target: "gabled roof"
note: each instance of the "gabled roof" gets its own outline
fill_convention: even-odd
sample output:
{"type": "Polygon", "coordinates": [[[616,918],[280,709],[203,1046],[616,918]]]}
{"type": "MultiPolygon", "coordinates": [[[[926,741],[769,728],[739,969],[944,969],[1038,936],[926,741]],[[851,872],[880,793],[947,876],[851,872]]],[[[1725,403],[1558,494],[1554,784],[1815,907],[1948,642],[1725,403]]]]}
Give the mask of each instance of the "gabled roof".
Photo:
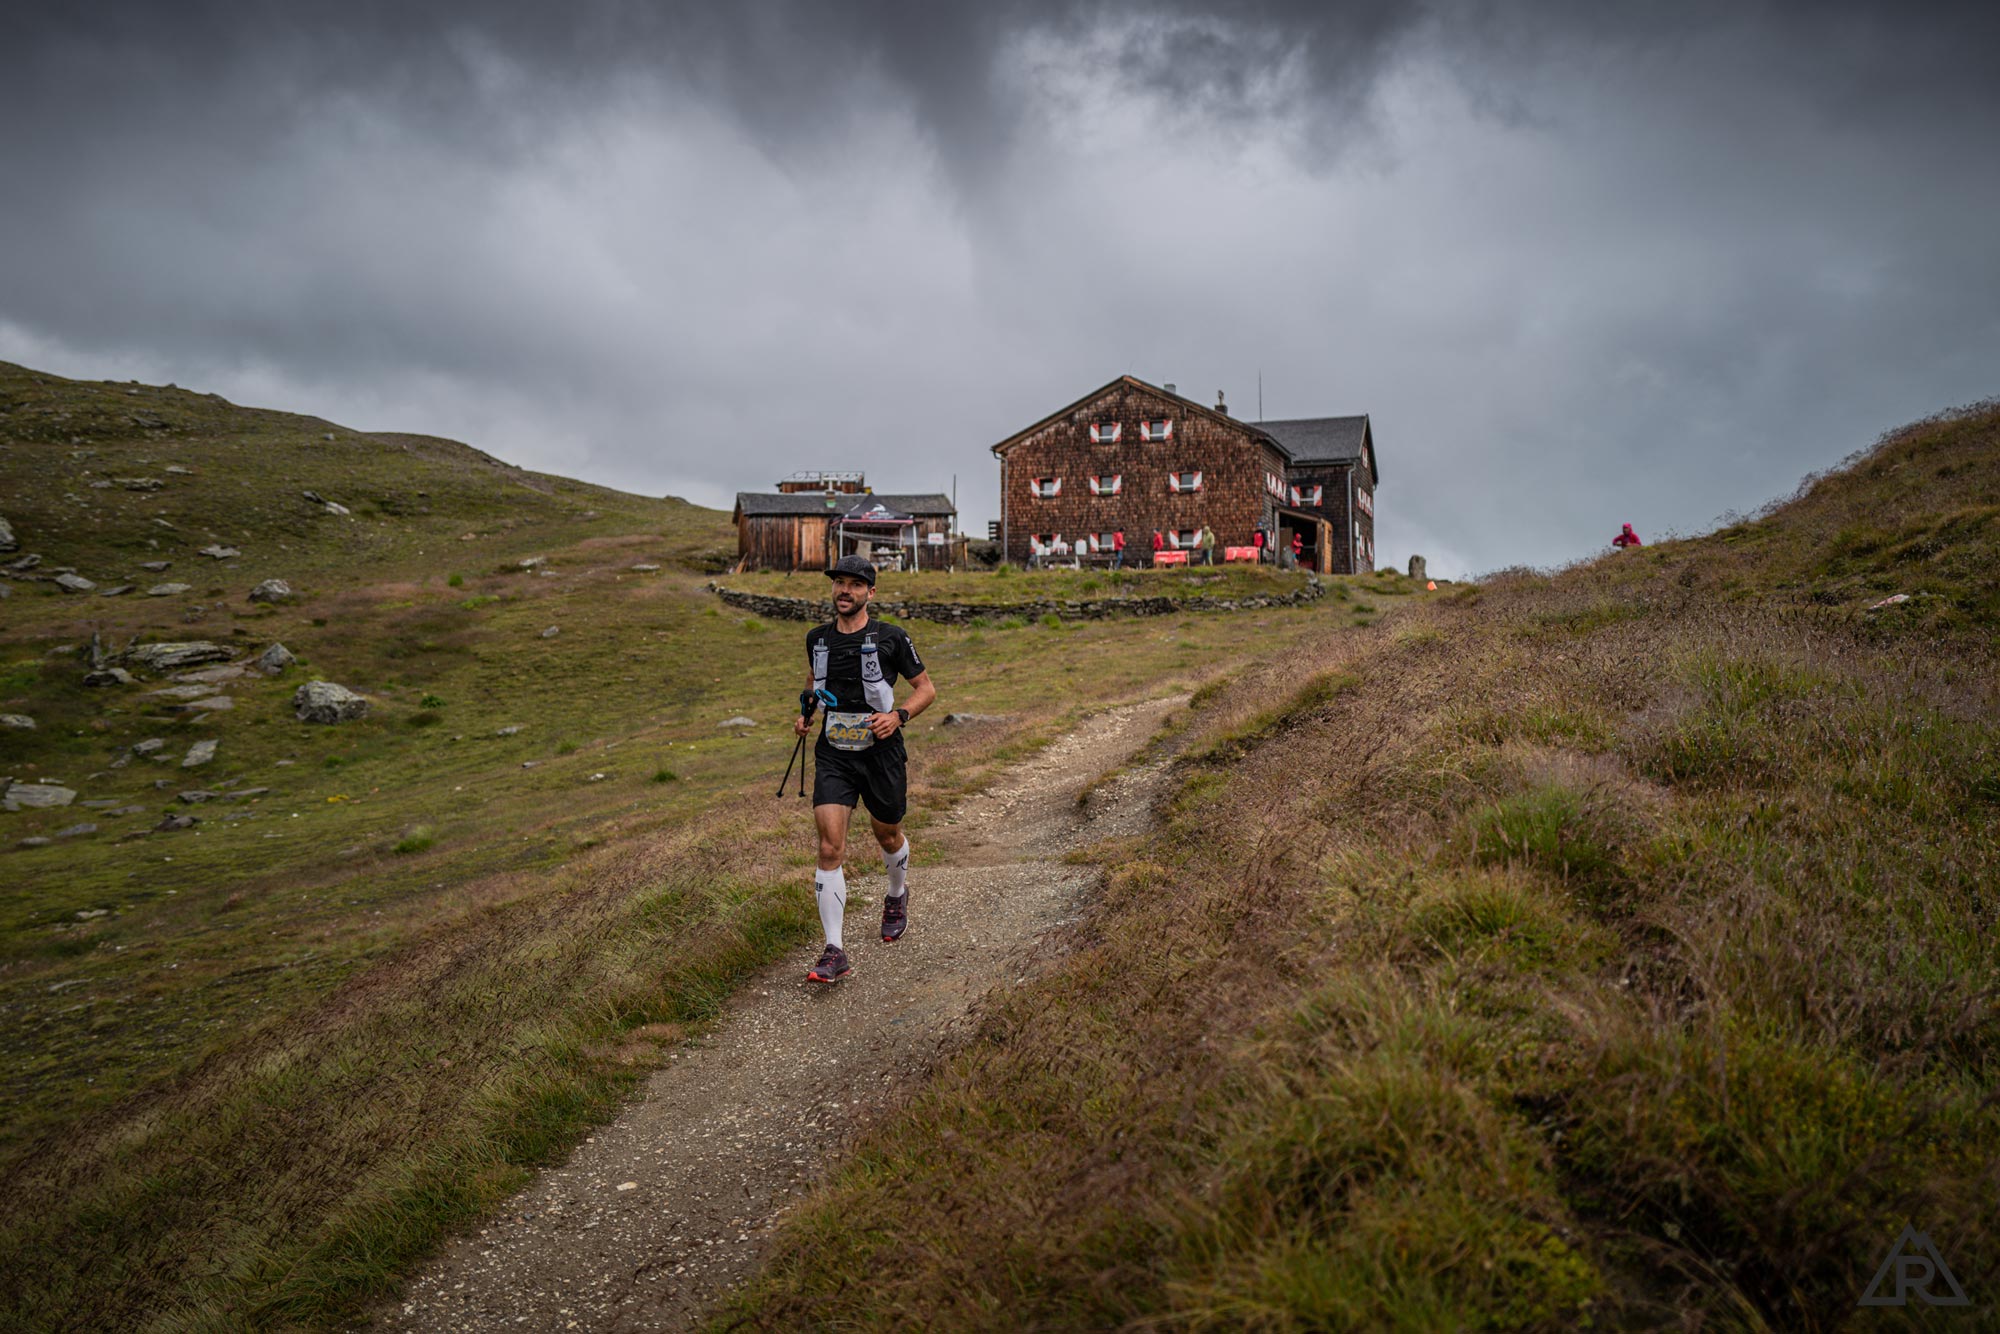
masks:
{"type": "Polygon", "coordinates": [[[955,514],[950,498],[942,493],[918,494],[876,494],[834,493],[830,496],[816,492],[784,493],[763,493],[737,492],[733,519],[739,521],[743,516],[820,515],[837,518],[861,504],[881,503],[892,509],[919,517],[945,517],[955,514]]]}
{"type": "Polygon", "coordinates": [[[1241,420],[1129,375],[1123,375],[1083,396],[1077,400],[990,447],[995,455],[1004,457],[1006,451],[1020,441],[1056,421],[1074,412],[1122,385],[1142,390],[1178,404],[1193,413],[1242,431],[1250,437],[1277,446],[1282,453],[1282,446],[1257,424],[1241,420]]]}
{"type": "Polygon", "coordinates": [[[1379,471],[1376,462],[1369,416],[1353,416],[1263,421],[1258,425],[1273,437],[1296,465],[1350,462],[1364,458],[1375,482],[1379,485],[1379,471]]]}

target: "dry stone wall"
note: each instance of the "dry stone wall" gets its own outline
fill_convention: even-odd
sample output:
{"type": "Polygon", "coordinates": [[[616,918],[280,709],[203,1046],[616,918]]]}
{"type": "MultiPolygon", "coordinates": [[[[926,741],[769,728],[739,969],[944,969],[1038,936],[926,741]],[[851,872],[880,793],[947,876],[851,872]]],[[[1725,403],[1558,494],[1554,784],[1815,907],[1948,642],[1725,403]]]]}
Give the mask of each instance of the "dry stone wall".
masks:
{"type": "MultiPolygon", "coordinates": [[[[1065,620],[1098,620],[1178,614],[1182,612],[1225,612],[1305,605],[1321,598],[1325,590],[1318,580],[1309,578],[1295,594],[1236,597],[1110,597],[1090,599],[1041,599],[999,604],[969,604],[876,599],[871,605],[883,615],[900,620],[915,620],[949,624],[967,624],[975,620],[1038,619],[1051,614],[1065,620]]],[[[726,604],[767,618],[814,622],[830,621],[834,614],[830,599],[793,598],[744,592],[711,582],[705,586],[726,604]]]]}

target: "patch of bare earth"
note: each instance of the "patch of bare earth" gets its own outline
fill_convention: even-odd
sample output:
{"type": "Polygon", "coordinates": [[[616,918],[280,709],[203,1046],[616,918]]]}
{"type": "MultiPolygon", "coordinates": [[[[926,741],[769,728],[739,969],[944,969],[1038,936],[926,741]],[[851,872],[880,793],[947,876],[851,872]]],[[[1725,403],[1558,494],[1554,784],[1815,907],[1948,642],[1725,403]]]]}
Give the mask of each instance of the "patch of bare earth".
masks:
{"type": "Polygon", "coordinates": [[[453,1243],[412,1282],[403,1301],[376,1312],[377,1327],[429,1330],[543,1329],[674,1330],[692,1326],[721,1294],[752,1271],[778,1218],[831,1164],[853,1131],[908,1090],[952,1040],[974,1000],[1037,970],[1037,954],[1057,950],[1096,873],[1061,860],[1081,844],[1142,831],[1148,820],[1156,770],[1138,769],[1095,791],[1086,813],[1075,799],[1086,783],[1134,755],[1178,699],[1108,709],[1002,777],[919,840],[907,935],[891,946],[876,931],[885,880],[864,826],[849,847],[850,896],[844,934],[855,971],[837,987],[808,987],[802,976],[816,949],[767,970],[743,989],[707,1038],[676,1053],[630,1110],[512,1200],[491,1226],[453,1243]]]}

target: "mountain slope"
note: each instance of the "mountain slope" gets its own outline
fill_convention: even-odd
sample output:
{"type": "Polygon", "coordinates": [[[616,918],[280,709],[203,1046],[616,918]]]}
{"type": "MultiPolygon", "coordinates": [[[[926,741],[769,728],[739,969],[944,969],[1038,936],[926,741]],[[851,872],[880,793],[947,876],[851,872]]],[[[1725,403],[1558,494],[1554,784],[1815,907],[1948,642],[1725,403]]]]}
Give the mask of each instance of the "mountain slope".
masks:
{"type": "Polygon", "coordinates": [[[1907,1225],[1926,1233],[1976,1306],[1989,1312],[2000,1273],[2000,955],[2000,725],[1993,573],[2000,565],[2000,413],[1987,406],[1917,423],[1758,520],[1548,575],[1514,572],[1400,613],[1362,635],[1331,635],[1207,693],[1160,745],[1178,756],[1179,782],[1152,835],[1098,848],[1108,887],[1062,970],[993,1003],[981,1030],[790,1224],[772,1262],[721,1327],[1335,1329],[1842,1328],[1907,1225]]]}

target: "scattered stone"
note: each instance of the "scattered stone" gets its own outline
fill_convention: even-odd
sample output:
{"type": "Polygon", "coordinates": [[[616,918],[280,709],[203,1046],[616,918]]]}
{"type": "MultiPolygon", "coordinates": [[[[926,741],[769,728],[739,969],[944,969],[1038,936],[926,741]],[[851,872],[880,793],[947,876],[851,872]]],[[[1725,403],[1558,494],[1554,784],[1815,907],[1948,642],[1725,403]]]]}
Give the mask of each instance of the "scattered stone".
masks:
{"type": "Polygon", "coordinates": [[[118,799],[94,799],[83,801],[77,804],[83,807],[93,809],[105,809],[118,806],[118,799]]]}
{"type": "Polygon", "coordinates": [[[25,809],[45,809],[69,806],[78,794],[72,789],[52,783],[33,784],[12,782],[0,794],[0,808],[10,812],[25,809]]]}
{"type": "Polygon", "coordinates": [[[19,840],[18,846],[22,848],[30,848],[48,846],[53,841],[49,838],[40,836],[31,836],[19,840]]]}
{"type": "Polygon", "coordinates": [[[647,563],[633,564],[629,569],[639,572],[656,572],[662,567],[657,564],[647,563]]]}
{"type": "Polygon", "coordinates": [[[528,761],[523,761],[521,766],[524,770],[539,766],[539,761],[530,760],[528,761]]]}
{"type": "Polygon", "coordinates": [[[546,556],[534,556],[521,559],[518,563],[519,568],[526,569],[533,569],[546,564],[546,556]]]}
{"type": "Polygon", "coordinates": [[[288,583],[281,579],[273,578],[262,581],[252,589],[248,596],[248,601],[255,602],[272,603],[285,601],[294,597],[294,593],[288,583]]]}
{"type": "Polygon", "coordinates": [[[146,754],[159,750],[166,744],[162,738],[147,738],[134,743],[131,748],[134,753],[146,754]]]}
{"type": "Polygon", "coordinates": [[[244,789],[224,794],[222,799],[230,801],[238,801],[258,798],[269,793],[271,789],[267,787],[258,787],[254,788],[244,789]]]}
{"type": "Polygon", "coordinates": [[[200,822],[200,817],[184,814],[167,815],[159,824],[153,827],[157,831],[171,831],[188,829],[200,822]]]}
{"type": "Polygon", "coordinates": [[[592,782],[603,781],[609,776],[605,773],[601,772],[591,774],[587,781],[592,782]]]}
{"type": "Polygon", "coordinates": [[[349,508],[337,502],[327,501],[323,507],[324,511],[330,515],[337,516],[348,516],[351,512],[349,508]]]}
{"type": "Polygon", "coordinates": [[[161,490],[165,484],[161,479],[149,477],[139,477],[135,478],[114,478],[113,481],[129,491],[142,492],[153,492],[161,490]]]}
{"type": "Polygon", "coordinates": [[[717,726],[725,728],[738,728],[753,727],[757,725],[754,719],[739,715],[722,721],[717,726]]]}
{"type": "Polygon", "coordinates": [[[1414,553],[1409,559],[1408,566],[1408,578],[1414,581],[1427,581],[1427,563],[1425,557],[1414,553]]]}
{"type": "Polygon", "coordinates": [[[267,675],[276,675],[297,662],[295,657],[282,643],[274,643],[265,649],[255,661],[256,667],[267,675]]]}
{"type": "Polygon", "coordinates": [[[223,664],[191,671],[175,673],[172,679],[178,682],[201,683],[221,683],[239,679],[246,674],[246,668],[239,664],[223,664]]]}
{"type": "Polygon", "coordinates": [[[107,479],[93,481],[88,484],[92,489],[110,489],[114,486],[112,481],[107,479]]]}
{"type": "Polygon", "coordinates": [[[274,765],[278,767],[292,766],[296,764],[296,760],[288,758],[274,760],[274,765]]]}
{"type": "Polygon", "coordinates": [[[174,531],[175,527],[171,522],[156,516],[152,520],[155,524],[174,531]]]}
{"type": "Polygon", "coordinates": [[[117,656],[125,662],[163,674],[216,662],[225,662],[237,657],[238,650],[206,641],[186,641],[147,644],[130,647],[117,656]]]}
{"type": "Polygon", "coordinates": [[[147,595],[157,597],[178,595],[191,591],[191,585],[177,582],[168,582],[153,586],[147,590],[147,595]]]}
{"type": "Polygon", "coordinates": [[[16,572],[23,572],[34,569],[42,563],[42,557],[38,554],[31,553],[23,556],[11,563],[8,568],[16,572]]]}
{"type": "Polygon", "coordinates": [[[57,831],[55,837],[59,839],[83,836],[98,833],[99,826],[94,823],[82,823],[57,831]]]}
{"type": "Polygon", "coordinates": [[[146,813],[146,807],[138,805],[125,805],[106,810],[105,815],[113,817],[121,817],[146,813]]]}
{"type": "Polygon", "coordinates": [[[229,711],[235,707],[235,699],[227,695],[209,697],[167,706],[168,711],[178,713],[209,712],[229,711]]]}
{"type": "Polygon", "coordinates": [[[191,684],[164,687],[144,692],[148,696],[159,696],[182,700],[199,698],[217,693],[220,687],[207,684],[191,684]]]}
{"type": "Polygon", "coordinates": [[[319,495],[316,491],[308,489],[301,492],[302,497],[312,503],[318,505],[323,505],[327,503],[323,497],[319,495]]]}
{"type": "Polygon", "coordinates": [[[502,737],[516,735],[522,731],[521,725],[510,725],[497,729],[495,735],[502,737]]]}
{"type": "Polygon", "coordinates": [[[138,681],[124,668],[113,667],[90,672],[84,676],[82,684],[87,687],[99,687],[133,685],[138,681]]]}
{"type": "Polygon", "coordinates": [[[1008,715],[989,715],[974,713],[948,713],[942,721],[942,725],[953,726],[1003,722],[1010,720],[1008,715]]]}
{"type": "Polygon", "coordinates": [[[205,790],[187,790],[177,794],[178,800],[185,804],[191,805],[208,801],[219,796],[216,792],[205,790]]]}
{"type": "Polygon", "coordinates": [[[141,563],[140,568],[154,572],[162,572],[171,567],[171,562],[162,560],[141,563]]]}
{"type": "Polygon", "coordinates": [[[135,585],[129,584],[121,584],[101,591],[100,595],[104,597],[114,597],[123,595],[133,591],[135,585]]]}
{"type": "Polygon", "coordinates": [[[206,555],[218,560],[233,558],[242,554],[238,548],[212,544],[200,550],[199,554],[206,555]]]}
{"type": "Polygon", "coordinates": [[[75,574],[66,573],[55,576],[54,582],[66,592],[79,593],[91,591],[97,587],[94,582],[75,574]]]}
{"type": "Polygon", "coordinates": [[[8,552],[18,549],[18,541],[9,523],[4,517],[0,517],[0,552],[8,552]]]}
{"type": "Polygon", "coordinates": [[[1870,605],[1866,610],[1872,612],[1885,608],[1902,604],[1911,600],[1911,595],[1904,593],[1897,593],[1886,597],[1870,605]]]}
{"type": "Polygon", "coordinates": [[[540,632],[540,637],[547,639],[552,639],[560,634],[560,627],[552,625],[540,632]]]}
{"type": "Polygon", "coordinates": [[[369,701],[340,684],[323,681],[312,681],[300,686],[295,693],[293,702],[298,719],[303,722],[331,724],[365,717],[369,710],[369,701]]]}
{"type": "Polygon", "coordinates": [[[214,757],[218,743],[216,739],[210,738],[195,742],[181,761],[181,768],[192,768],[210,762],[214,757]]]}
{"type": "Polygon", "coordinates": [[[169,474],[182,475],[194,475],[194,470],[177,464],[170,464],[165,466],[164,471],[169,474]]]}
{"type": "Polygon", "coordinates": [[[87,921],[105,917],[110,915],[110,909],[97,908],[99,909],[77,910],[74,915],[78,920],[87,921]]]}
{"type": "Polygon", "coordinates": [[[5,727],[24,730],[33,730],[36,726],[34,719],[26,715],[10,714],[0,714],[0,727],[5,727]]]}

